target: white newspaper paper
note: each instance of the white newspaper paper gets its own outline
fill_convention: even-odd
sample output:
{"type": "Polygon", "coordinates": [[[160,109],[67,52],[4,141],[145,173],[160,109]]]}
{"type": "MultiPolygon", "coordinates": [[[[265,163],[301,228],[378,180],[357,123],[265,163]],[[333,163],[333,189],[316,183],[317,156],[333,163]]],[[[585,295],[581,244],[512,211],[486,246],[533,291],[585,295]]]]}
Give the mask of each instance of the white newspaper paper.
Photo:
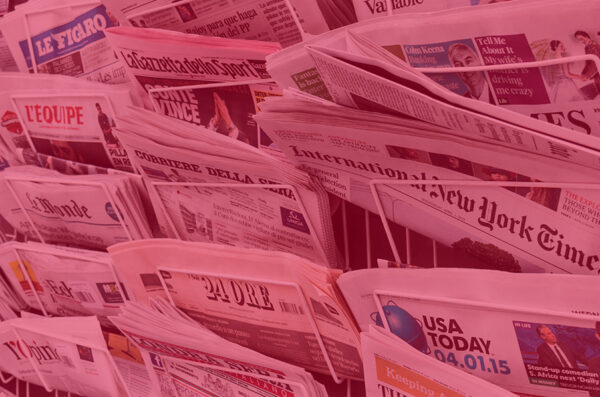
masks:
{"type": "Polygon", "coordinates": [[[114,243],[135,239],[151,237],[151,232],[136,181],[140,177],[130,174],[65,176],[55,172],[28,166],[11,167],[2,173],[0,194],[5,205],[0,211],[4,218],[21,233],[26,235],[31,239],[37,239],[47,243],[90,249],[101,250],[114,243]]]}
{"type": "Polygon", "coordinates": [[[127,395],[104,341],[97,318],[91,317],[59,318],[29,317],[9,320],[0,323],[0,348],[2,352],[2,360],[0,360],[0,370],[14,375],[22,380],[44,386],[50,390],[56,389],[82,395],[90,395],[102,397],[118,397],[127,395]]]}
{"type": "Polygon", "coordinates": [[[92,251],[69,249],[30,242],[26,243],[11,242],[0,245],[0,267],[10,282],[12,287],[29,306],[40,311],[43,309],[49,314],[61,316],[70,316],[93,315],[104,316],[118,314],[121,306],[127,297],[127,293],[123,286],[119,285],[111,268],[112,264],[108,254],[92,251]]]}
{"type": "Polygon", "coordinates": [[[515,274],[493,271],[457,269],[375,269],[349,272],[341,276],[338,283],[361,329],[366,332],[372,324],[382,326],[420,351],[449,365],[496,384],[512,392],[524,395],[563,396],[588,396],[600,391],[600,378],[598,363],[600,359],[600,317],[597,310],[597,281],[594,277],[546,274],[515,274]]]}
{"type": "Polygon", "coordinates": [[[134,300],[147,303],[151,297],[170,297],[176,306],[194,320],[223,338],[275,358],[321,373],[330,373],[324,355],[326,351],[338,376],[360,379],[362,375],[360,355],[357,349],[358,334],[344,304],[332,284],[339,272],[316,265],[296,256],[283,253],[207,244],[155,239],[112,246],[109,250],[119,274],[130,290],[134,300]]]}
{"type": "Polygon", "coordinates": [[[98,1],[81,2],[76,0],[51,0],[49,1],[30,1],[5,16],[0,22],[0,27],[20,71],[25,72],[57,74],[67,75],[105,83],[123,83],[127,81],[124,68],[116,57],[105,36],[103,31],[116,23],[107,12],[105,7],[98,1]]]}
{"type": "Polygon", "coordinates": [[[400,396],[435,396],[458,397],[475,397],[483,395],[493,397],[503,397],[516,396],[513,393],[442,363],[420,352],[397,336],[379,327],[370,326],[367,332],[361,332],[361,343],[365,372],[365,383],[367,395],[400,396]]]}
{"type": "Polygon", "coordinates": [[[80,80],[65,76],[33,75],[26,75],[14,73],[5,73],[0,76],[0,116],[2,121],[0,125],[0,134],[6,143],[24,163],[28,162],[32,150],[36,153],[70,161],[106,168],[114,168],[126,171],[133,171],[129,159],[113,131],[116,127],[115,119],[128,107],[139,102],[133,98],[128,86],[107,85],[80,80]]]}

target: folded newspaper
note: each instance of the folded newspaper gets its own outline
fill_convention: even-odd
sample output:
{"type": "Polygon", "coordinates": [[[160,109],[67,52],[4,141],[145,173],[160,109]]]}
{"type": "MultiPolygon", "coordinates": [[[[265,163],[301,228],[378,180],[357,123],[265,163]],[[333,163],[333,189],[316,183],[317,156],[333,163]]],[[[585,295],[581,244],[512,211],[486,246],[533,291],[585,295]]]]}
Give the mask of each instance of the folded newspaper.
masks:
{"type": "Polygon", "coordinates": [[[104,30],[117,24],[116,20],[110,15],[100,1],[83,2],[76,0],[36,0],[27,2],[0,19],[0,28],[20,72],[42,73],[67,75],[105,83],[123,83],[127,81],[124,67],[116,57],[104,34],[104,30]]]}
{"type": "Polygon", "coordinates": [[[283,46],[296,41],[300,41],[302,29],[310,34],[317,34],[355,22],[356,18],[352,1],[318,0],[273,0],[265,2],[254,0],[207,2],[200,0],[194,0],[181,4],[175,4],[170,0],[152,0],[141,2],[134,0],[103,0],[106,7],[122,24],[140,27],[168,29],[193,34],[234,38],[255,39],[280,42],[283,46]],[[296,13],[290,13],[290,6],[296,13]]]}
{"type": "MultiPolygon", "coordinates": [[[[595,0],[573,0],[564,14],[555,12],[564,5],[561,0],[510,2],[488,7],[459,8],[438,13],[397,15],[370,20],[325,34],[269,56],[267,68],[282,88],[294,87],[351,106],[362,106],[352,94],[382,105],[385,109],[452,128],[462,118],[465,129],[479,135],[488,135],[493,139],[539,152],[547,152],[569,157],[578,157],[576,152],[588,149],[598,151],[600,130],[595,110],[598,102],[600,76],[598,72],[600,63],[594,16],[600,9],[595,0]],[[543,135],[565,141],[564,145],[537,142],[543,135]],[[542,24],[531,24],[531,15],[546,22],[542,24]],[[373,43],[380,51],[370,47],[366,42],[373,43]],[[526,67],[506,66],[527,63],[526,67]],[[432,78],[419,73],[419,68],[432,78]],[[455,74],[454,67],[463,68],[455,74]],[[491,12],[495,18],[490,22],[491,12]]],[[[599,162],[596,158],[592,163],[597,167],[599,162]]]]}
{"type": "Polygon", "coordinates": [[[527,1],[525,0],[352,0],[356,11],[357,19],[361,20],[394,14],[420,13],[436,11],[459,7],[466,7],[488,5],[508,1],[527,1]]]}
{"type": "Polygon", "coordinates": [[[64,317],[50,318],[34,316],[28,316],[0,322],[0,349],[1,353],[0,370],[13,375],[24,381],[43,386],[47,390],[60,390],[80,395],[104,397],[115,397],[130,396],[108,350],[96,317],[64,317]]]}
{"type": "Polygon", "coordinates": [[[327,394],[323,386],[316,382],[310,374],[301,368],[263,355],[251,350],[227,341],[195,322],[165,301],[160,299],[151,301],[152,308],[134,303],[127,303],[123,313],[111,319],[128,338],[140,351],[151,379],[152,395],[173,396],[257,396],[265,397],[274,396],[326,397],[327,394]]]}
{"type": "Polygon", "coordinates": [[[135,167],[145,178],[159,222],[166,236],[193,241],[213,242],[228,245],[290,252],[324,265],[335,266],[339,263],[333,231],[328,197],[322,186],[304,172],[298,170],[289,163],[243,143],[207,129],[137,108],[131,108],[128,117],[118,118],[119,127],[115,132],[127,151],[135,167]]]}
{"type": "Polygon", "coordinates": [[[147,303],[154,297],[166,298],[191,318],[225,339],[277,359],[320,373],[335,373],[338,377],[362,379],[362,371],[357,332],[352,319],[335,286],[335,280],[341,271],[326,268],[290,254],[173,240],[155,239],[114,245],[108,249],[118,273],[129,289],[132,300],[147,303]]]}
{"type": "Polygon", "coordinates": [[[506,397],[516,395],[493,384],[463,372],[426,355],[419,351],[399,337],[382,328],[371,325],[367,331],[361,333],[361,344],[365,373],[366,396],[437,396],[470,397],[486,396],[493,397],[506,397]]]}
{"type": "Polygon", "coordinates": [[[594,277],[550,274],[514,274],[496,271],[457,269],[374,269],[354,271],[341,275],[337,282],[362,331],[368,331],[370,326],[378,325],[398,336],[418,350],[449,365],[496,384],[514,393],[539,396],[594,395],[600,391],[600,316],[597,309],[597,282],[594,277]]]}
{"type": "Polygon", "coordinates": [[[133,171],[129,160],[122,146],[114,134],[116,116],[124,113],[127,107],[139,103],[126,85],[109,85],[77,79],[68,76],[34,75],[26,75],[18,73],[1,73],[0,78],[0,138],[22,164],[29,163],[39,164],[40,159],[36,158],[35,154],[106,168],[114,168],[126,171],[133,171]]]}
{"type": "Polygon", "coordinates": [[[600,269],[598,210],[600,198],[597,170],[533,154],[524,155],[521,151],[480,140],[445,134],[443,129],[430,124],[377,113],[344,108],[305,94],[290,94],[282,98],[269,100],[260,106],[264,110],[256,117],[260,125],[289,159],[321,181],[327,191],[441,243],[475,254],[483,264],[479,267],[516,271],[597,274],[600,269]]]}
{"type": "MultiPolygon", "coordinates": [[[[278,43],[194,35],[157,29],[148,29],[129,27],[116,27],[107,29],[106,34],[114,51],[125,67],[130,79],[137,87],[141,95],[146,95],[151,89],[186,86],[210,83],[245,81],[271,79],[266,70],[265,57],[281,48],[278,43]]],[[[186,117],[191,118],[194,113],[188,110],[194,100],[193,96],[173,94],[174,106],[182,108],[186,117]]]]}
{"type": "Polygon", "coordinates": [[[88,315],[105,316],[118,314],[122,305],[127,298],[127,290],[117,281],[109,254],[101,252],[47,245],[31,242],[26,243],[11,242],[0,245],[0,270],[4,279],[8,280],[12,291],[31,308],[43,312],[48,315],[65,316],[83,316],[88,315]]]}
{"type": "Polygon", "coordinates": [[[140,177],[134,174],[118,173],[111,175],[63,175],[57,172],[31,166],[21,166],[7,168],[0,175],[0,201],[4,204],[0,210],[0,215],[21,234],[29,239],[46,243],[98,250],[105,250],[108,246],[119,242],[152,237],[152,231],[148,220],[151,214],[144,205],[143,192],[140,187],[140,177]]]}

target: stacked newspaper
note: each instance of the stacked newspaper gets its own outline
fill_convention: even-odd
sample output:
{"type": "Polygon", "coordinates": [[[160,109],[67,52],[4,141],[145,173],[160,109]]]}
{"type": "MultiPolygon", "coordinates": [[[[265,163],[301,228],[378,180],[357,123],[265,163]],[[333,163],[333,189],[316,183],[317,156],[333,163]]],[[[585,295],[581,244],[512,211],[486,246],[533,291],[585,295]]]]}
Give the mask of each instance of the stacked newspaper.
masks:
{"type": "Polygon", "coordinates": [[[31,242],[26,243],[11,242],[0,245],[0,269],[3,279],[8,280],[11,289],[28,307],[49,315],[64,316],[81,316],[90,315],[105,316],[118,314],[121,306],[127,298],[127,291],[118,281],[112,267],[112,263],[107,253],[47,245],[31,242]]]}
{"type": "Polygon", "coordinates": [[[8,277],[4,274],[0,272],[0,320],[3,321],[17,317],[17,313],[22,310],[25,310],[28,306],[26,302],[21,297],[18,291],[14,289],[8,277]]]}
{"type": "Polygon", "coordinates": [[[98,1],[83,2],[76,0],[31,0],[20,6],[0,19],[0,28],[20,72],[29,72],[67,75],[107,83],[122,83],[127,81],[124,69],[108,43],[103,31],[117,23],[106,10],[105,6],[98,1]]]}
{"type": "MultiPolygon", "coordinates": [[[[348,98],[347,91],[384,106],[387,110],[445,125],[452,121],[439,118],[448,114],[438,108],[450,105],[454,110],[450,116],[465,118],[464,112],[474,112],[598,150],[598,140],[590,137],[600,135],[598,113],[594,111],[600,91],[599,48],[595,16],[600,10],[600,4],[593,0],[573,0],[565,14],[556,12],[564,3],[559,0],[532,0],[507,2],[491,6],[452,9],[444,12],[406,14],[368,20],[344,29],[339,29],[283,50],[269,57],[268,70],[283,88],[293,87],[351,106],[366,106],[348,98]],[[366,65],[361,58],[351,58],[346,53],[341,63],[330,61],[310,50],[311,46],[322,48],[329,56],[339,57],[330,51],[336,50],[369,58],[366,65]],[[416,114],[402,104],[419,102],[420,113],[416,114]],[[375,43],[375,47],[387,49],[384,55],[372,48],[365,49],[365,41],[375,43]],[[439,84],[456,94],[451,97],[440,91],[439,84]],[[545,24],[531,24],[531,14],[545,24]],[[361,45],[347,36],[364,38],[361,45]],[[395,81],[400,87],[390,88],[389,80],[395,81]],[[428,73],[428,79],[415,69],[428,73]],[[490,23],[489,17],[493,12],[494,18],[490,23]]],[[[523,146],[532,144],[530,138],[520,138],[510,129],[480,118],[481,130],[478,134],[497,135],[496,140],[523,146]]],[[[559,145],[554,148],[565,156],[573,156],[574,147],[559,145]]],[[[548,151],[547,145],[543,144],[539,151],[548,151]]]]}
{"type": "MultiPolygon", "coordinates": [[[[130,79],[138,88],[140,94],[147,97],[151,90],[211,83],[249,81],[271,78],[266,70],[265,57],[281,48],[278,43],[194,35],[157,29],[148,29],[129,27],[116,27],[107,29],[106,34],[114,51],[125,67],[130,79]]],[[[181,114],[176,118],[191,121],[196,114],[188,108],[194,104],[195,97],[184,92],[172,92],[168,104],[171,113],[181,114]]],[[[157,94],[151,94],[157,99],[157,94]]]]}
{"type": "Polygon", "coordinates": [[[129,160],[122,146],[114,134],[116,116],[123,113],[128,106],[138,103],[126,86],[106,85],[65,76],[37,75],[27,75],[15,73],[1,73],[0,78],[0,138],[19,163],[39,163],[35,155],[43,155],[46,161],[41,165],[61,169],[52,163],[59,159],[106,168],[114,168],[126,171],[133,171],[129,160]]]}
{"type": "Polygon", "coordinates": [[[264,396],[280,396],[325,397],[327,394],[324,387],[315,381],[311,375],[303,369],[269,357],[225,340],[192,320],[165,301],[160,299],[151,301],[152,309],[140,304],[128,303],[120,316],[110,318],[128,338],[139,348],[151,379],[152,395],[173,396],[264,396]]]}
{"type": "Polygon", "coordinates": [[[338,262],[327,194],[319,183],[287,162],[269,155],[241,142],[206,129],[140,109],[131,108],[128,118],[118,118],[119,127],[117,134],[130,156],[135,168],[145,177],[159,222],[166,235],[186,240],[212,242],[228,245],[290,252],[324,265],[335,266],[338,262]]]}
{"type": "Polygon", "coordinates": [[[175,306],[193,319],[223,338],[272,357],[316,372],[337,374],[338,377],[362,379],[362,371],[358,335],[350,315],[335,286],[335,280],[341,272],[325,268],[293,255],[277,252],[236,248],[218,245],[154,239],[120,244],[110,247],[109,251],[119,274],[131,293],[133,300],[148,303],[152,297],[168,298],[175,306]]]}
{"type": "Polygon", "coordinates": [[[48,318],[33,316],[28,316],[0,322],[0,349],[1,353],[0,370],[13,375],[22,380],[43,386],[48,392],[55,389],[81,395],[104,397],[120,397],[129,395],[109,353],[98,322],[95,317],[48,318]]]}
{"type": "Polygon", "coordinates": [[[353,271],[342,275],[337,282],[362,331],[368,331],[370,326],[377,325],[391,332],[425,354],[445,363],[522,395],[564,396],[593,395],[600,391],[600,316],[598,312],[597,278],[577,275],[536,274],[514,274],[496,271],[457,269],[374,269],[353,271]]]}
{"type": "Polygon", "coordinates": [[[193,34],[280,42],[284,46],[301,40],[303,30],[310,34],[317,34],[355,22],[356,22],[352,1],[288,0],[259,1],[255,0],[208,2],[200,0],[193,0],[178,5],[169,0],[153,0],[141,2],[134,0],[121,1],[113,0],[102,0],[108,10],[124,25],[172,30],[193,34]],[[296,12],[289,12],[292,8],[296,12]]]}
{"type": "Polygon", "coordinates": [[[493,384],[442,363],[420,352],[408,343],[390,332],[375,326],[370,326],[367,332],[361,332],[361,344],[365,373],[366,396],[454,396],[475,397],[479,396],[500,397],[516,396],[514,394],[493,384]]]}
{"type": "Polygon", "coordinates": [[[3,204],[0,214],[7,222],[26,238],[46,243],[98,250],[105,250],[108,246],[119,242],[152,237],[149,220],[151,213],[144,206],[139,176],[125,173],[117,173],[110,175],[63,175],[57,172],[31,166],[20,166],[7,168],[0,176],[0,200],[3,204]]]}
{"type": "MultiPolygon", "coordinates": [[[[348,31],[332,32],[312,41],[304,48],[287,49],[269,59],[269,69],[283,87],[295,85],[305,92],[290,91],[283,99],[267,100],[256,117],[261,127],[292,161],[320,179],[328,191],[449,246],[474,253],[491,269],[597,274],[600,267],[598,203],[600,199],[597,171],[600,167],[600,141],[591,127],[588,135],[452,93],[369,40],[382,32],[384,22],[393,27],[402,18],[394,17],[361,23],[348,31]],[[347,107],[334,106],[327,101],[332,100],[347,107]],[[366,110],[361,113],[349,107],[366,110]]],[[[541,113],[562,111],[574,103],[544,103],[531,104],[541,113]]],[[[581,0],[574,3],[573,12],[583,14],[588,12],[584,5],[599,6],[581,0]]],[[[522,7],[545,9],[547,2],[523,2],[522,7]]],[[[471,18],[484,8],[463,9],[461,16],[471,18]]],[[[516,13],[516,4],[496,8],[498,13],[516,13]]],[[[586,102],[591,116],[598,101],[594,98],[586,102]]],[[[492,28],[475,24],[481,31],[492,28]]],[[[588,124],[595,127],[598,123],[590,119],[588,124]]],[[[459,16],[447,11],[448,18],[459,16]]]]}

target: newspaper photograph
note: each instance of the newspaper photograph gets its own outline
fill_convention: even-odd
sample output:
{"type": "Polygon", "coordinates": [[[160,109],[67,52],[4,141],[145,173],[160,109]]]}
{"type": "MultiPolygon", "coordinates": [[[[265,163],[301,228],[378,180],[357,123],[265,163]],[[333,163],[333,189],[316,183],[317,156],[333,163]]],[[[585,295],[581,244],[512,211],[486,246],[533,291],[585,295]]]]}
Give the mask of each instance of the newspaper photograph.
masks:
{"type": "Polygon", "coordinates": [[[418,270],[410,269],[377,269],[377,274],[372,271],[357,271],[341,276],[338,283],[362,329],[367,330],[369,325],[377,325],[403,339],[418,351],[456,368],[496,384],[512,392],[528,395],[562,396],[566,394],[588,396],[600,391],[600,376],[597,365],[600,354],[600,341],[597,329],[600,324],[594,298],[597,284],[592,277],[569,275],[514,275],[509,273],[479,270],[449,269],[418,270]]]}
{"type": "Polygon", "coordinates": [[[260,111],[259,104],[269,97],[283,95],[282,90],[272,81],[262,81],[258,80],[253,82],[237,83],[209,84],[192,88],[179,88],[155,89],[151,90],[151,98],[156,112],[198,125],[203,126],[212,131],[225,135],[256,147],[274,151],[273,143],[264,132],[260,130],[253,116],[260,111]]]}
{"type": "Polygon", "coordinates": [[[116,22],[100,2],[81,3],[76,0],[61,1],[54,0],[44,3],[44,7],[40,11],[38,2],[28,2],[9,13],[0,20],[0,27],[20,72],[56,74],[67,75],[105,83],[115,84],[127,82],[124,68],[116,57],[105,36],[104,30],[112,26],[116,26],[116,22]]]}

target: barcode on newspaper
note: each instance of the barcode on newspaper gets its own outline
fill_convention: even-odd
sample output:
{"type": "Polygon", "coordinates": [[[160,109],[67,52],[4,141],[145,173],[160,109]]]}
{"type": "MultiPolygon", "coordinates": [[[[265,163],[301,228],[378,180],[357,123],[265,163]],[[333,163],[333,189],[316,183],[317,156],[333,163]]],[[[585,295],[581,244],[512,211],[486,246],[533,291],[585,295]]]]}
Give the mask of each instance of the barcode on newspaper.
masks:
{"type": "Polygon", "coordinates": [[[60,357],[64,364],[69,367],[74,368],[74,365],[70,358],[67,356],[63,356],[61,355],[60,357]]]}
{"type": "Polygon", "coordinates": [[[279,300],[279,304],[282,312],[286,313],[299,314],[304,314],[304,312],[301,306],[291,303],[284,302],[279,300]]]}
{"type": "Polygon", "coordinates": [[[75,291],[74,294],[77,300],[84,303],[95,303],[95,301],[93,297],[89,292],[81,291],[75,291]]]}

